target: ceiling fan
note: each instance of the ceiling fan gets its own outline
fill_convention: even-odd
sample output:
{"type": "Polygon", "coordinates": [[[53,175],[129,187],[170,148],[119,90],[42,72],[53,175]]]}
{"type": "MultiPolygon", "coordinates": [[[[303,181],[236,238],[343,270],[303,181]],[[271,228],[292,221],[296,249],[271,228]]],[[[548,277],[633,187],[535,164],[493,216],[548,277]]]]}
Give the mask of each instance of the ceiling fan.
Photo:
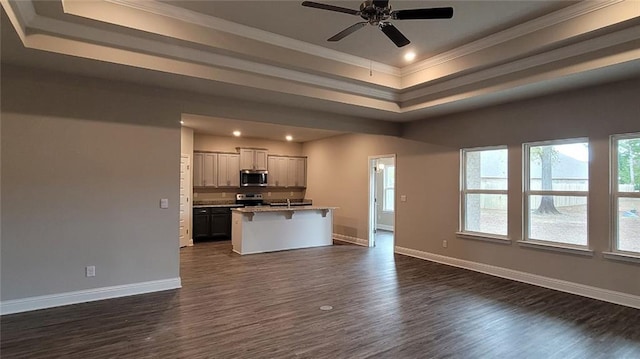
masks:
{"type": "Polygon", "coordinates": [[[382,32],[398,47],[402,47],[411,43],[389,20],[443,19],[449,19],[453,17],[453,7],[448,7],[398,10],[393,10],[389,4],[389,0],[364,0],[360,6],[360,10],[355,10],[343,7],[309,1],[303,1],[302,6],[344,13],[359,16],[366,21],[359,22],[343,30],[326,41],[338,41],[360,29],[368,24],[379,27],[382,32]]]}

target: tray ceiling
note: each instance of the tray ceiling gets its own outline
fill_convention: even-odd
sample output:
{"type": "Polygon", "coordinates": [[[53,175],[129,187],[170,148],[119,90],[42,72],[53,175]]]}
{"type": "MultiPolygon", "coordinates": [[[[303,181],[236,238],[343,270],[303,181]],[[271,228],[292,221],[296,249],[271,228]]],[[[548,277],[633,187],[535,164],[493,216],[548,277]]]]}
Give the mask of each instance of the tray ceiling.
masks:
{"type": "MultiPolygon", "coordinates": [[[[453,20],[396,20],[396,25],[412,42],[407,48],[417,52],[416,60],[408,64],[401,58],[406,49],[398,49],[376,28],[366,28],[337,43],[328,43],[325,39],[357,21],[359,17],[302,7],[299,1],[162,1],[102,0],[20,1],[0,0],[22,44],[27,48],[65,56],[63,61],[43,55],[40,60],[15,53],[3,54],[3,61],[42,67],[75,63],[69,57],[84,59],[95,65],[67,66],[66,71],[84,71],[95,76],[112,78],[114,70],[106,64],[118,65],[124,80],[235,98],[250,96],[256,101],[348,117],[359,120],[405,122],[622,78],[640,75],[640,2],[631,0],[573,1],[390,1],[394,9],[451,6],[455,9],[453,20]]],[[[359,1],[329,2],[358,9],[359,1]]]]}

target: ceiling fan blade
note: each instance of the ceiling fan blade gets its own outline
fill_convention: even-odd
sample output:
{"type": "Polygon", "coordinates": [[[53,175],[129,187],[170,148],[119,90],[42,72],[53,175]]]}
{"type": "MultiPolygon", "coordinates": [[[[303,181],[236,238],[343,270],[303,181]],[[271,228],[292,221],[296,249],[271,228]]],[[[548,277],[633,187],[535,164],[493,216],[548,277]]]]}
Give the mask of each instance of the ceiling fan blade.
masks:
{"type": "Polygon", "coordinates": [[[326,4],[319,3],[310,1],[303,1],[302,6],[332,11],[340,12],[353,15],[360,15],[360,11],[342,7],[326,4]]]}
{"type": "Polygon", "coordinates": [[[404,10],[392,11],[391,16],[394,19],[400,20],[423,19],[449,19],[453,17],[453,7],[443,7],[441,8],[410,9],[404,10]]]}
{"type": "Polygon", "coordinates": [[[380,8],[386,8],[388,6],[389,0],[373,0],[373,5],[380,8]]]}
{"type": "Polygon", "coordinates": [[[359,22],[345,29],[327,40],[333,42],[338,41],[351,34],[368,24],[367,22],[359,22]]]}
{"type": "Polygon", "coordinates": [[[402,47],[409,44],[410,42],[394,25],[388,22],[382,22],[379,26],[383,33],[398,47],[402,47]]]}

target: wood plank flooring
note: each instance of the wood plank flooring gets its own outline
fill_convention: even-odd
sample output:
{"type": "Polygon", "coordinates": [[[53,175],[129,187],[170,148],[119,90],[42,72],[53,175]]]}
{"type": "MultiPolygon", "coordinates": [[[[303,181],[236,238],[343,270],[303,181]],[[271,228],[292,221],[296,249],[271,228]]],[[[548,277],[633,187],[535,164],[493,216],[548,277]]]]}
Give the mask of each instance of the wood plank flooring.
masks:
{"type": "Polygon", "coordinates": [[[7,358],[546,358],[640,358],[640,310],[633,309],[398,255],[393,255],[388,241],[380,241],[375,249],[346,245],[245,256],[233,255],[229,241],[201,243],[181,250],[182,289],[4,316],[1,320],[0,357],[7,358]],[[334,306],[332,311],[319,310],[322,305],[334,306]]]}

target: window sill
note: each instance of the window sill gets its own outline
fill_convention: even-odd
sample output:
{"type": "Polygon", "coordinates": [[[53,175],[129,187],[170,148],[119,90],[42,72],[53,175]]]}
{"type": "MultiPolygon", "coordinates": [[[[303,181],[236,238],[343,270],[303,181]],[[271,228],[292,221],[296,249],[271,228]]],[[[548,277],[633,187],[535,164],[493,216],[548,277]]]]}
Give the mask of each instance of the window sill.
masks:
{"type": "Polygon", "coordinates": [[[504,236],[495,235],[482,233],[472,232],[456,232],[456,236],[459,238],[466,239],[477,240],[495,243],[511,245],[512,241],[508,237],[504,236]]]}
{"type": "Polygon", "coordinates": [[[607,259],[621,261],[637,263],[640,263],[640,254],[632,254],[616,252],[603,252],[603,257],[607,259]]]}
{"type": "Polygon", "coordinates": [[[520,240],[522,241],[517,241],[521,246],[552,251],[574,254],[579,255],[593,257],[594,253],[592,250],[587,247],[583,247],[551,243],[537,241],[527,240],[528,241],[520,240]]]}

